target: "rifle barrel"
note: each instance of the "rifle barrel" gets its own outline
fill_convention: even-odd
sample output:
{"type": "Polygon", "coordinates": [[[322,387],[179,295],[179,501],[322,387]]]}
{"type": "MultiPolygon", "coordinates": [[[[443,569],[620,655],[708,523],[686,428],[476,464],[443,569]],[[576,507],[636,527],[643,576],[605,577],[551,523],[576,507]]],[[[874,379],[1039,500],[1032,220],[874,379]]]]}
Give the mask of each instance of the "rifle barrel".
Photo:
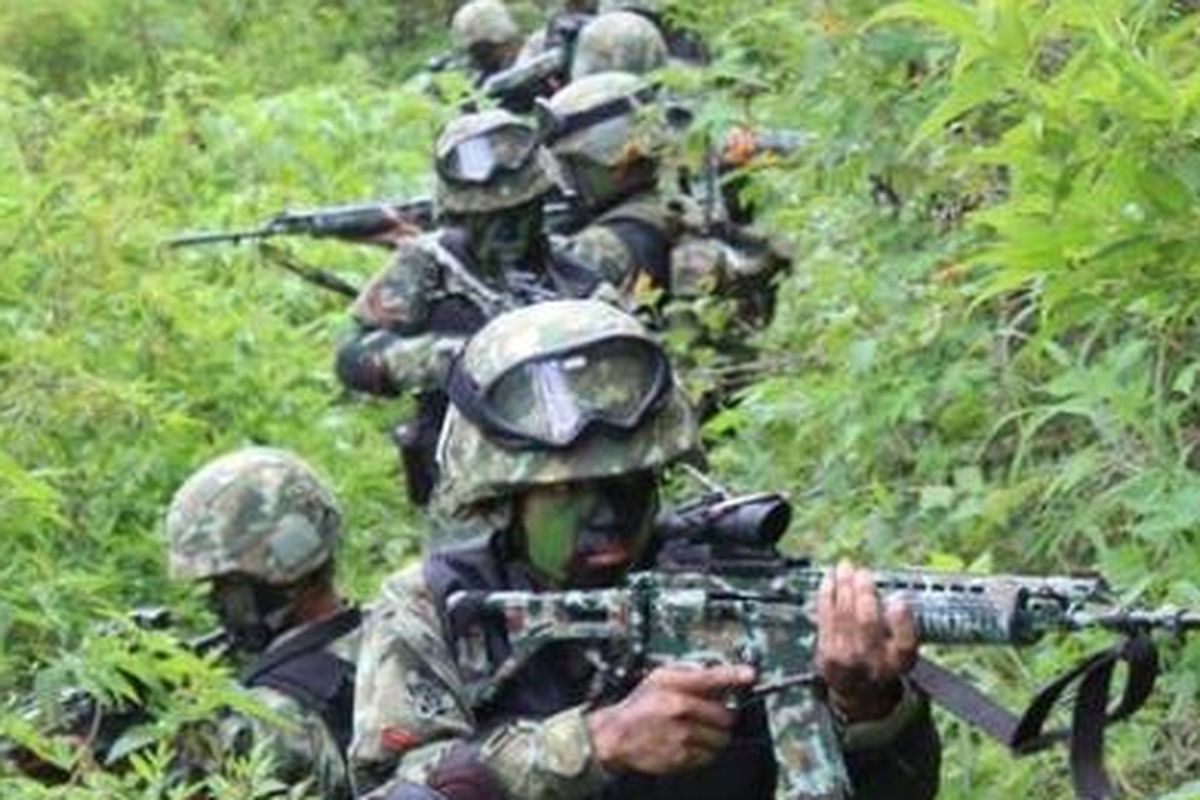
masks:
{"type": "Polygon", "coordinates": [[[279,231],[269,228],[260,228],[258,229],[229,232],[214,232],[214,231],[185,234],[168,239],[165,244],[172,248],[177,248],[229,242],[235,244],[239,244],[245,240],[264,239],[279,234],[279,231]]]}

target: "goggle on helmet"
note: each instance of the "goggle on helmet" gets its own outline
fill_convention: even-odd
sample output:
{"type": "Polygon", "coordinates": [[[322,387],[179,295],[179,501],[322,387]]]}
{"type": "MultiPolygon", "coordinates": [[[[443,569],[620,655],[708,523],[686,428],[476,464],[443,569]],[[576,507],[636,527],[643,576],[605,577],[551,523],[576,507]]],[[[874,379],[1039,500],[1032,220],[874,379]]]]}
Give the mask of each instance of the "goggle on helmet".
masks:
{"type": "Polygon", "coordinates": [[[509,124],[465,139],[455,145],[437,159],[437,169],[440,176],[449,183],[461,185],[481,185],[489,183],[499,175],[520,173],[530,166],[536,158],[540,144],[539,135],[533,128],[517,124],[509,124]]]}
{"type": "Polygon", "coordinates": [[[654,342],[634,336],[618,335],[539,355],[514,364],[482,387],[468,373],[461,358],[451,367],[447,387],[448,395],[461,414],[499,446],[514,450],[567,448],[593,432],[605,432],[616,436],[629,435],[661,409],[671,392],[674,378],[666,354],[654,342]]]}

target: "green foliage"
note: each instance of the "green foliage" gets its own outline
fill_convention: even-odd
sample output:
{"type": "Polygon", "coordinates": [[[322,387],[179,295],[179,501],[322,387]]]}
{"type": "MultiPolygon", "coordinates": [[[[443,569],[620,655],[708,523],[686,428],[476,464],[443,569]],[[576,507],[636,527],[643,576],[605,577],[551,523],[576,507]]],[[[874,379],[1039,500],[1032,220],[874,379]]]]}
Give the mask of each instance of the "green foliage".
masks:
{"type": "MultiPolygon", "coordinates": [[[[762,2],[751,12],[734,1],[679,8],[679,15],[708,32],[719,61],[699,82],[712,94],[700,122],[717,128],[734,120],[808,131],[816,143],[796,160],[750,175],[765,220],[794,236],[799,255],[795,273],[781,286],[781,308],[765,343],[772,376],[747,390],[744,402],[709,426],[722,443],[714,459],[739,487],[788,486],[799,512],[793,546],[827,558],[848,554],[870,563],[920,563],[947,568],[1065,571],[1099,569],[1132,599],[1197,602],[1196,364],[1194,219],[1200,204],[1191,174],[1195,152],[1195,16],[1167,3],[919,0],[899,3],[762,2]]],[[[1197,644],[1172,648],[1155,708],[1113,733],[1109,749],[1117,779],[1131,796],[1152,796],[1195,777],[1197,644]]],[[[943,797],[1068,797],[1062,752],[1017,764],[969,731],[943,719],[948,744],[943,797]]],[[[1015,705],[1085,649],[1065,642],[1020,655],[958,656],[954,661],[1015,705]]]]}
{"type": "MultiPolygon", "coordinates": [[[[112,700],[128,694],[130,674],[152,687],[171,683],[178,661],[130,653],[119,641],[84,637],[95,619],[113,618],[130,605],[171,602],[195,631],[207,626],[195,592],[167,583],[160,523],[167,503],[184,478],[212,456],[251,442],[284,446],[304,454],[330,477],[348,512],[342,583],[351,594],[366,599],[384,574],[419,548],[419,531],[397,491],[396,459],[383,433],[402,411],[394,403],[364,404],[343,396],[330,368],[347,303],[266,266],[253,250],[166,251],[161,240],[180,229],[255,224],[283,208],[423,192],[429,143],[445,112],[390,79],[395,53],[372,63],[381,29],[366,19],[391,19],[392,3],[249,4],[214,2],[190,6],[152,2],[11,4],[0,15],[0,34],[66,41],[74,23],[88,61],[72,61],[49,44],[4,50],[0,72],[0,279],[0,535],[9,551],[0,566],[0,689],[8,698],[33,686],[46,705],[63,687],[83,685],[112,700]],[[132,47],[122,12],[164,21],[179,12],[178,28],[151,26],[157,38],[144,48],[132,47]],[[237,36],[221,25],[240,19],[237,36]]],[[[117,779],[79,765],[79,783],[61,797],[168,797],[164,766],[153,748],[139,750],[139,769],[117,779]]],[[[179,728],[230,702],[227,677],[173,693],[144,742],[163,748],[179,728]]],[[[301,255],[361,282],[384,260],[383,251],[311,246],[301,255]]],[[[269,773],[252,763],[225,778],[253,788],[269,773]]],[[[3,793],[12,798],[35,789],[14,779],[3,793]]],[[[262,796],[266,790],[248,788],[228,796],[262,796]]],[[[7,730],[20,721],[0,715],[7,730]]]]}
{"type": "MultiPolygon", "coordinates": [[[[707,92],[697,129],[719,131],[736,122],[808,131],[814,143],[797,157],[747,175],[764,223],[790,235],[799,254],[761,358],[769,374],[709,425],[718,468],[737,487],[787,489],[798,507],[794,546],[822,556],[982,570],[1101,570],[1131,598],[1200,605],[1196,510],[1200,498],[1195,225],[1198,203],[1196,25],[1190,4],[1125,0],[916,0],[891,4],[875,0],[714,0],[677,6],[678,19],[703,31],[718,57],[711,69],[672,75],[681,87],[707,92]]],[[[448,3],[202,0],[48,0],[0,7],[0,458],[0,536],[10,550],[0,565],[0,689],[8,698],[30,690],[46,704],[65,686],[82,684],[111,699],[127,694],[129,671],[155,688],[194,672],[187,692],[155,696],[162,723],[144,731],[133,770],[118,777],[79,763],[74,784],[52,790],[0,775],[4,797],[187,797],[188,789],[170,786],[173,736],[233,697],[221,671],[197,667],[167,644],[132,649],[87,632],[92,622],[143,602],[174,602],[195,631],[205,626],[197,596],[166,581],[159,520],[173,490],[206,459],[244,443],[270,443],[298,450],[330,474],[349,514],[343,579],[354,596],[369,598],[382,575],[417,550],[419,526],[400,499],[385,429],[400,409],[342,397],[329,367],[345,303],[264,267],[252,250],[163,251],[160,240],[179,229],[248,226],[283,208],[379,196],[411,196],[427,188],[428,143],[445,111],[396,79],[445,40],[427,35],[449,13],[448,3]]],[[[1197,707],[1200,644],[1168,648],[1165,676],[1153,707],[1111,735],[1115,778],[1134,796],[1193,797],[1199,781],[1197,707]]],[[[1063,753],[1018,762],[951,721],[941,720],[947,743],[943,798],[1067,797],[1063,753]]],[[[955,664],[1013,703],[1100,641],[1048,643],[1024,654],[956,655],[955,664]]],[[[274,788],[261,752],[206,779],[213,796],[262,797],[274,788]]],[[[302,255],[359,282],[380,264],[379,253],[304,244],[302,255]]],[[[5,714],[0,726],[70,764],[71,752],[5,714]]]]}

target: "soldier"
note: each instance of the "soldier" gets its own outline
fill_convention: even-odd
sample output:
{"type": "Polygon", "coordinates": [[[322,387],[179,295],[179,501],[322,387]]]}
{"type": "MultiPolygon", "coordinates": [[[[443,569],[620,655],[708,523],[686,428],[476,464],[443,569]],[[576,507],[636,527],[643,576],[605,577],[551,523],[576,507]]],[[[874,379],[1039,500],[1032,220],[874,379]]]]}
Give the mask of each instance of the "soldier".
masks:
{"type": "Polygon", "coordinates": [[[724,367],[753,361],[750,336],[768,323],[773,312],[774,276],[789,263],[784,248],[766,237],[726,223],[719,208],[724,204],[717,187],[709,186],[709,195],[697,200],[673,187],[677,182],[664,179],[664,159],[673,143],[670,116],[655,90],[638,77],[612,71],[588,76],[567,86],[540,108],[541,124],[564,180],[594,220],[563,246],[637,305],[670,312],[675,317],[667,323],[687,342],[691,357],[716,368],[688,373],[694,394],[704,399],[705,413],[714,409],[740,385],[740,376],[724,367]],[[686,301],[668,307],[667,300],[686,301]]]}
{"type": "MultiPolygon", "coordinates": [[[[514,675],[503,693],[473,708],[464,687],[493,671],[506,655],[504,623],[475,615],[447,614],[446,600],[455,590],[542,590],[610,587],[630,568],[646,568],[655,534],[661,471],[698,448],[694,417],[674,382],[666,355],[635,319],[603,302],[561,300],[527,307],[495,319],[472,339],[450,380],[451,408],[440,451],[444,472],[438,501],[479,535],[463,544],[448,547],[386,581],[380,603],[367,622],[358,681],[352,759],[360,790],[383,781],[406,781],[404,793],[385,783],[371,798],[410,797],[413,783],[430,787],[426,797],[478,800],[497,798],[734,798],[771,799],[778,769],[805,770],[804,764],[776,764],[761,708],[734,714],[724,702],[725,693],[754,681],[751,667],[659,668],[623,697],[596,696],[595,665],[572,646],[543,651],[514,675]]],[[[869,573],[843,564],[822,589],[818,659],[834,709],[846,725],[844,745],[858,800],[929,798],[935,795],[940,748],[925,699],[902,675],[917,657],[913,620],[901,603],[880,610],[869,573]]]]}
{"type": "Polygon", "coordinates": [[[481,83],[488,77],[512,65],[521,49],[522,39],[519,29],[508,10],[500,0],[471,0],[456,12],[451,23],[451,37],[456,49],[465,54],[476,73],[477,83],[481,83]]]}
{"type": "Polygon", "coordinates": [[[247,753],[253,743],[265,740],[276,760],[277,777],[286,783],[306,786],[326,798],[351,798],[352,792],[345,756],[351,733],[355,663],[359,643],[360,611],[343,600],[334,588],[334,552],[341,533],[341,514],[334,497],[312,468],[293,453],[267,448],[245,448],[212,461],[188,479],[173,497],[166,520],[170,571],[174,579],[208,583],[211,602],[236,651],[252,659],[241,680],[251,694],[286,724],[281,725],[232,713],[220,723],[220,733],[226,752],[247,753]]]}
{"type": "Polygon", "coordinates": [[[622,12],[599,15],[560,13],[528,39],[514,67],[498,79],[503,89],[496,89],[504,106],[520,113],[532,111],[538,98],[549,97],[572,80],[603,71],[621,71],[642,75],[668,64],[666,43],[656,27],[638,15],[622,12]]]}
{"type": "Polygon", "coordinates": [[[348,388],[389,398],[412,392],[417,398],[416,418],[396,431],[411,500],[424,506],[437,476],[432,453],[446,403],[440,388],[449,363],[467,337],[487,319],[509,305],[556,296],[587,296],[597,287],[594,275],[564,253],[552,251],[543,233],[543,200],[553,185],[544,168],[536,129],[506,111],[496,110],[461,117],[448,125],[436,144],[437,205],[447,227],[421,237],[401,242],[390,264],[367,284],[351,309],[358,330],[338,349],[336,374],[348,388]]]}

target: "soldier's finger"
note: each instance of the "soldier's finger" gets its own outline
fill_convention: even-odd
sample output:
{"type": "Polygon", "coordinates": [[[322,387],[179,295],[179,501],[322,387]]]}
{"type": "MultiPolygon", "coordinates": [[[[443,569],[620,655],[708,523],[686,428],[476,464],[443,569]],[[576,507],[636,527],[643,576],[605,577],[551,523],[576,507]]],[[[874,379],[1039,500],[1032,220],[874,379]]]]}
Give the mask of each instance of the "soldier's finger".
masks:
{"type": "Polygon", "coordinates": [[[755,669],[746,665],[724,665],[712,667],[689,667],[682,664],[659,668],[653,674],[659,684],[689,694],[705,696],[713,696],[724,693],[728,689],[752,684],[756,677],[755,669]]]}
{"type": "Polygon", "coordinates": [[[879,602],[875,588],[874,578],[870,570],[863,569],[855,571],[854,580],[855,621],[857,625],[857,634],[870,640],[878,636],[881,619],[879,602]]]}
{"type": "Polygon", "coordinates": [[[915,618],[907,603],[900,598],[891,598],[886,605],[885,616],[889,631],[888,650],[888,659],[894,669],[901,673],[907,673],[916,664],[919,648],[919,639],[915,618]]]}
{"type": "Polygon", "coordinates": [[[854,589],[854,576],[856,571],[853,565],[847,560],[843,560],[837,566],[834,613],[834,624],[838,627],[853,625],[855,604],[854,589]]]}

